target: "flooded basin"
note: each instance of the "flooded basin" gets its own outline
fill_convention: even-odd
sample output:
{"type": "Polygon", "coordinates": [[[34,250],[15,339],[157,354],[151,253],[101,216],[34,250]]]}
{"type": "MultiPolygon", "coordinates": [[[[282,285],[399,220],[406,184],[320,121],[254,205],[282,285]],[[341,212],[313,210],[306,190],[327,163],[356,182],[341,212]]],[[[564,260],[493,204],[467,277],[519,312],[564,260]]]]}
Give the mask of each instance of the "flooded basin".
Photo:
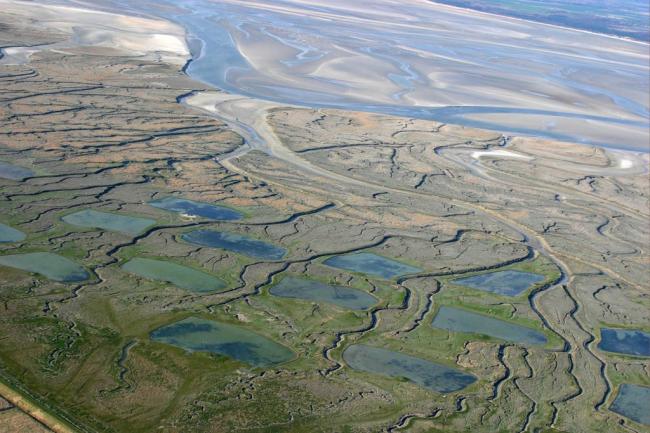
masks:
{"type": "Polygon", "coordinates": [[[534,284],[544,281],[545,277],[538,274],[513,270],[506,270],[457,279],[453,280],[453,283],[459,285],[507,296],[516,296],[527,290],[534,284]]]}
{"type": "Polygon", "coordinates": [[[604,351],[639,356],[650,356],[650,334],[639,330],[619,329],[603,328],[601,331],[601,339],[598,344],[598,348],[604,351]]]}
{"type": "Polygon", "coordinates": [[[22,181],[23,180],[34,175],[34,172],[26,168],[14,165],[1,161],[0,162],[0,178],[22,181]]]}
{"type": "Polygon", "coordinates": [[[134,235],[138,234],[155,223],[155,220],[144,218],[127,216],[88,209],[64,216],[62,220],[69,224],[82,227],[94,228],[134,235]]]}
{"type": "Polygon", "coordinates": [[[346,308],[357,310],[365,310],[377,303],[377,299],[364,291],[347,287],[339,286],[329,285],[316,281],[293,277],[286,277],[270,289],[270,293],[275,296],[329,303],[346,308]]]}
{"type": "Polygon", "coordinates": [[[233,325],[192,317],[160,328],[151,333],[152,340],[176,346],[191,352],[198,351],[224,355],[256,367],[265,367],[285,362],[291,360],[294,356],[293,352],[288,348],[269,339],[246,329],[233,325]]]}
{"type": "Polygon", "coordinates": [[[631,384],[622,384],[614,401],[610,407],[610,410],[641,424],[650,425],[650,387],[642,386],[631,384]]]}
{"type": "Polygon", "coordinates": [[[390,279],[397,276],[421,272],[421,269],[390,259],[371,253],[354,253],[350,254],[335,256],[331,257],[324,261],[326,265],[337,268],[371,275],[386,279],[390,279]]]}
{"type": "Polygon", "coordinates": [[[43,252],[0,256],[0,265],[23,270],[29,272],[39,274],[49,279],[60,282],[76,282],[88,279],[90,275],[83,267],[72,261],[62,256],[53,253],[43,252]]]}
{"type": "Polygon", "coordinates": [[[24,240],[26,237],[24,233],[11,227],[4,224],[0,223],[0,243],[17,242],[24,240]]]}
{"type": "Polygon", "coordinates": [[[461,309],[446,306],[442,306],[439,310],[432,322],[433,327],[450,331],[481,334],[493,337],[499,339],[515,343],[540,345],[545,344],[547,340],[543,333],[530,328],[514,324],[501,320],[489,317],[482,314],[474,313],[461,309]]]}
{"type": "Polygon", "coordinates": [[[199,217],[216,220],[238,220],[242,218],[242,214],[232,209],[222,206],[198,202],[185,199],[169,197],[159,199],[148,202],[150,205],[161,209],[184,214],[188,216],[199,217]]]}
{"type": "Polygon", "coordinates": [[[210,230],[197,230],[182,234],[181,238],[186,241],[193,244],[207,247],[218,248],[260,259],[271,260],[278,260],[285,256],[286,250],[280,247],[255,239],[233,233],[221,232],[210,230]]]}
{"type": "Polygon", "coordinates": [[[353,369],[392,377],[405,378],[427,389],[442,393],[448,393],[458,391],[475,382],[476,378],[471,375],[455,369],[419,358],[393,351],[359,344],[355,344],[346,348],[343,354],[344,361],[353,369]]]}
{"type": "Polygon", "coordinates": [[[178,287],[200,293],[205,293],[218,291],[226,288],[226,284],[223,280],[203,272],[171,262],[167,261],[144,258],[135,258],[121,266],[124,270],[148,279],[168,282],[178,287]]]}

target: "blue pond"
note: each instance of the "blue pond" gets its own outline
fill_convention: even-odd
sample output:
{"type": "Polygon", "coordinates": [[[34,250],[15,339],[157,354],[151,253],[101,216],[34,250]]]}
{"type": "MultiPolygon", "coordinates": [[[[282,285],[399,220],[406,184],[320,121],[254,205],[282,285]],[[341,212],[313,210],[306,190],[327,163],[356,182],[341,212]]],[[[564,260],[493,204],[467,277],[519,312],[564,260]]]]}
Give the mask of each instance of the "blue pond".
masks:
{"type": "Polygon", "coordinates": [[[3,178],[13,180],[23,180],[34,175],[32,171],[28,169],[23,167],[17,166],[4,162],[0,161],[0,178],[3,178]]]}
{"type": "Polygon", "coordinates": [[[506,270],[457,279],[453,281],[456,284],[480,290],[487,291],[501,295],[510,296],[516,296],[527,290],[534,284],[542,281],[546,278],[541,275],[522,271],[506,270]]]}
{"type": "Polygon", "coordinates": [[[149,202],[150,205],[161,209],[185,214],[191,216],[200,217],[215,220],[238,220],[242,218],[242,214],[236,211],[226,207],[184,199],[171,197],[160,198],[149,202]]]}
{"type": "Polygon", "coordinates": [[[456,392],[477,381],[475,377],[464,372],[419,358],[393,351],[359,344],[355,344],[348,347],[343,354],[344,361],[353,369],[397,378],[405,378],[427,389],[442,393],[456,392]]]}
{"type": "Polygon", "coordinates": [[[23,241],[26,237],[24,233],[11,227],[4,224],[0,223],[0,243],[15,242],[23,241]]]}
{"type": "Polygon", "coordinates": [[[45,252],[30,253],[0,256],[0,266],[5,266],[23,270],[32,273],[36,273],[42,275],[51,280],[61,282],[76,282],[88,279],[90,275],[82,266],[62,256],[53,253],[45,252]]]}
{"type": "Polygon", "coordinates": [[[481,334],[507,341],[523,344],[534,344],[538,345],[545,344],[547,340],[544,334],[533,329],[489,317],[482,314],[475,313],[453,307],[441,306],[432,323],[433,327],[455,332],[459,332],[481,334]]]}
{"type": "Polygon", "coordinates": [[[622,384],[616,397],[609,410],[627,417],[641,424],[650,425],[650,387],[628,384],[622,384]]]}
{"type": "Polygon", "coordinates": [[[203,319],[191,317],[153,331],[150,335],[152,340],[176,346],[191,352],[196,351],[214,353],[229,357],[257,367],[264,367],[289,361],[295,356],[290,349],[267,338],[241,327],[203,319]]]}
{"type": "Polygon", "coordinates": [[[386,279],[390,279],[397,276],[421,272],[421,269],[390,259],[371,253],[354,253],[352,254],[341,255],[331,257],[324,261],[324,264],[333,267],[350,271],[367,274],[386,279]]]}
{"type": "Polygon", "coordinates": [[[358,310],[365,310],[377,303],[377,299],[364,291],[347,287],[328,285],[317,281],[293,277],[285,277],[276,285],[270,289],[270,293],[275,296],[325,302],[346,308],[358,310]]]}
{"type": "Polygon", "coordinates": [[[604,351],[639,356],[650,356],[650,334],[639,330],[616,329],[606,328],[601,329],[601,340],[598,344],[598,348],[604,351]]]}
{"type": "Polygon", "coordinates": [[[278,260],[285,256],[286,250],[280,247],[258,240],[232,233],[214,231],[210,230],[196,230],[184,234],[180,237],[185,241],[197,245],[228,250],[255,258],[269,260],[278,260]]]}
{"type": "Polygon", "coordinates": [[[131,235],[137,235],[152,225],[157,221],[146,218],[129,216],[97,211],[91,209],[87,209],[64,216],[62,219],[66,223],[77,226],[91,228],[97,228],[106,230],[119,232],[131,235]]]}

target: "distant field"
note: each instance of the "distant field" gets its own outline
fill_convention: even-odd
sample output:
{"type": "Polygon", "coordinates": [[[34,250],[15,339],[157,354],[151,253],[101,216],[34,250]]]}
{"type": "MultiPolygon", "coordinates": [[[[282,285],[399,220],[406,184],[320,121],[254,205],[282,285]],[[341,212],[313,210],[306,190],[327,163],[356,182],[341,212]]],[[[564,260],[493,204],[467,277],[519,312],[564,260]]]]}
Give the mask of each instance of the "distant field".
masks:
{"type": "Polygon", "coordinates": [[[532,20],[541,22],[630,38],[648,42],[650,38],[650,29],[648,25],[648,21],[650,14],[650,7],[647,0],[488,0],[440,0],[436,2],[487,12],[532,20]]]}

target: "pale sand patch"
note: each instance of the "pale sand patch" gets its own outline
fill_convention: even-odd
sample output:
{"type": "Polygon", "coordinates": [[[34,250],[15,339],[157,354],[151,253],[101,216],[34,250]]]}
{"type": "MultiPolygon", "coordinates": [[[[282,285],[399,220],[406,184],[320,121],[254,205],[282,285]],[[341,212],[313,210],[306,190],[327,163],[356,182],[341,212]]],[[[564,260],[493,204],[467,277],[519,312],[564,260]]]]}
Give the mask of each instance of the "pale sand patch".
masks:
{"type": "Polygon", "coordinates": [[[624,169],[629,168],[631,168],[633,165],[633,161],[629,159],[621,159],[619,162],[619,167],[624,169]]]}
{"type": "Polygon", "coordinates": [[[510,141],[509,149],[522,151],[534,157],[537,165],[563,170],[568,172],[602,176],[633,176],[648,173],[650,154],[636,151],[616,150],[601,148],[588,145],[562,142],[526,137],[515,137],[510,141]]]}
{"type": "Polygon", "coordinates": [[[494,149],[496,150],[482,151],[476,151],[472,152],[471,156],[475,159],[479,159],[482,157],[497,157],[512,158],[528,160],[534,159],[530,156],[519,154],[511,151],[500,149],[494,149]]]}
{"type": "MultiPolygon", "coordinates": [[[[7,13],[38,21],[40,25],[56,33],[69,36],[69,40],[48,48],[61,48],[79,46],[108,47],[120,51],[125,55],[141,56],[174,64],[184,64],[191,55],[184,39],[185,32],[183,28],[167,21],[125,16],[119,14],[73,7],[21,1],[17,0],[0,0],[0,9],[7,13]]],[[[44,46],[37,48],[13,48],[20,60],[48,46],[44,46]]]]}
{"type": "Polygon", "coordinates": [[[5,65],[19,65],[24,64],[28,62],[30,57],[35,53],[36,53],[42,50],[37,47],[8,47],[1,50],[3,56],[0,60],[0,64],[5,65]]]}

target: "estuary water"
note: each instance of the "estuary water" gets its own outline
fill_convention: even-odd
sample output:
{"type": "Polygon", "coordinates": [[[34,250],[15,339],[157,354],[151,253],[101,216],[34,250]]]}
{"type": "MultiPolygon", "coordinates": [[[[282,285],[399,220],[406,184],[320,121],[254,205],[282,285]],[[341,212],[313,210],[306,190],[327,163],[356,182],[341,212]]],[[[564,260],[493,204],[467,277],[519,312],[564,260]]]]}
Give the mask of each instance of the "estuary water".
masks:
{"type": "Polygon", "coordinates": [[[296,0],[246,2],[235,0],[190,0],[180,3],[167,0],[153,3],[117,0],[110,2],[124,10],[152,14],[174,21],[186,28],[193,57],[185,71],[194,78],[231,93],[285,104],[373,112],[439,121],[512,133],[633,150],[648,151],[650,72],[647,44],[510,18],[493,16],[433,3],[408,1],[397,4],[388,0],[349,2],[330,0],[311,2],[296,0]]]}

